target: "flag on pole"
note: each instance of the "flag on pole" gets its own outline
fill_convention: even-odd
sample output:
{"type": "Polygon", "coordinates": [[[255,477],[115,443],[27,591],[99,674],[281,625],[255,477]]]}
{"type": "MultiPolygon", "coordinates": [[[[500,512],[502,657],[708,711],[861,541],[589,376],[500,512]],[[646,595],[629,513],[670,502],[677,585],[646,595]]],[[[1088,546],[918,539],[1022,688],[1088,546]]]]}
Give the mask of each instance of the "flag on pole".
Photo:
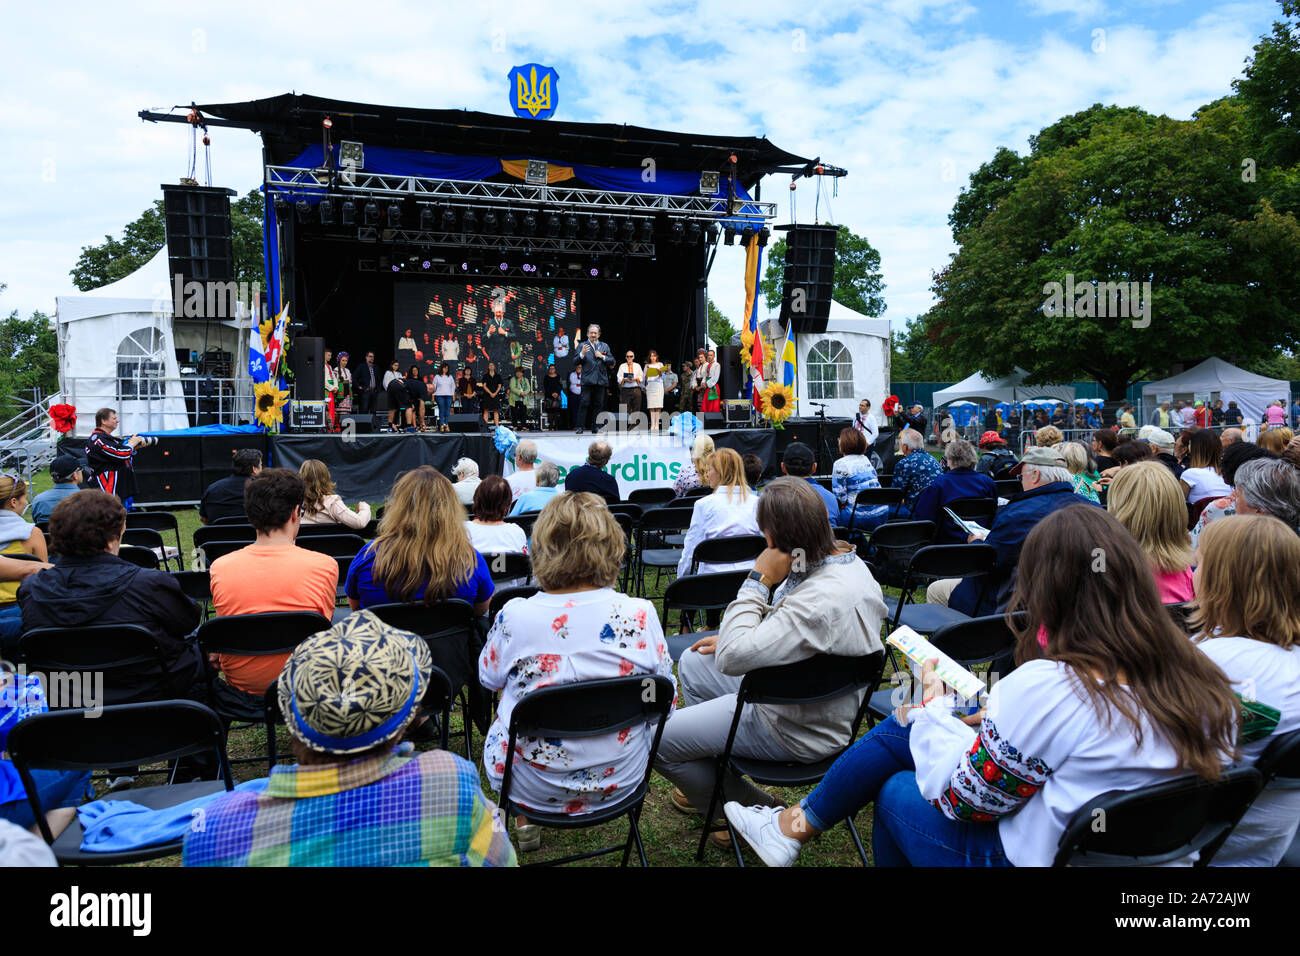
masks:
{"type": "Polygon", "coordinates": [[[268,374],[273,374],[278,367],[283,353],[287,326],[289,305],[287,303],[276,318],[272,334],[268,343],[265,358],[268,374]]]}
{"type": "Polygon", "coordinates": [[[751,399],[754,408],[761,411],[762,403],[760,393],[764,386],[763,373],[764,353],[761,333],[758,324],[758,298],[762,251],[756,239],[751,239],[746,249],[746,284],[748,312],[746,318],[747,327],[752,335],[750,366],[752,384],[751,399]]]}
{"type": "Polygon", "coordinates": [[[792,336],[793,328],[793,322],[790,318],[787,325],[784,341],[779,353],[780,375],[781,381],[784,386],[793,388],[797,364],[795,344],[792,336]]]}
{"type": "Polygon", "coordinates": [[[266,381],[270,376],[270,371],[267,365],[265,356],[262,351],[261,339],[255,318],[250,332],[249,351],[249,374],[254,383],[260,383],[266,381]]]}

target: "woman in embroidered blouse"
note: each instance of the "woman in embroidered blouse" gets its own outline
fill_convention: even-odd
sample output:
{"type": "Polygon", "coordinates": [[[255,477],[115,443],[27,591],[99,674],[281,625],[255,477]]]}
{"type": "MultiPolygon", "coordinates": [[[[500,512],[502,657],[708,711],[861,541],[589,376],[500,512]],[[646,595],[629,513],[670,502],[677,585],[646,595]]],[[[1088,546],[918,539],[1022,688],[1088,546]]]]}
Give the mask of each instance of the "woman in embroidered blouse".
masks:
{"type": "MultiPolygon", "coordinates": [[[[542,590],[531,598],[510,600],[498,613],[478,662],[482,686],[503,692],[484,746],[484,767],[491,785],[499,791],[504,773],[510,716],[518,701],[540,687],[638,674],[657,674],[672,678],[672,662],[653,603],[614,591],[626,545],[624,534],[598,496],[587,493],[557,495],[540,513],[531,538],[533,572],[542,590]]],[[[510,799],[521,806],[576,815],[588,813],[611,801],[619,800],[643,779],[654,727],[640,724],[611,735],[570,739],[520,739],[514,758],[510,799]]]]}
{"type": "Polygon", "coordinates": [[[351,413],[352,407],[352,377],[348,364],[350,357],[348,352],[343,351],[339,353],[337,370],[338,390],[335,405],[337,413],[351,413]]]}
{"type": "Polygon", "coordinates": [[[1145,554],[1117,520],[1100,509],[1079,504],[1044,517],[1026,539],[1010,611],[1025,610],[1027,625],[1017,630],[1016,669],[995,684],[983,712],[962,719],[953,715],[955,701],[927,662],[923,671],[921,706],[904,707],[863,737],[831,767],[821,785],[789,811],[727,804],[726,815],[769,865],[790,865],[806,841],[874,800],[873,848],[876,865],[1050,866],[1067,820],[1082,804],[1108,790],[1129,790],[1192,774],[1215,780],[1235,754],[1238,702],[1224,674],[1189,642],[1160,604],[1145,554]],[[1106,555],[1106,573],[1095,573],[1097,547],[1106,555]]]}
{"type": "Polygon", "coordinates": [[[682,466],[673,485],[675,495],[678,499],[692,489],[702,487],[704,483],[703,478],[705,471],[704,464],[706,460],[715,450],[713,439],[706,434],[699,434],[694,440],[691,450],[691,460],[682,466]]]}

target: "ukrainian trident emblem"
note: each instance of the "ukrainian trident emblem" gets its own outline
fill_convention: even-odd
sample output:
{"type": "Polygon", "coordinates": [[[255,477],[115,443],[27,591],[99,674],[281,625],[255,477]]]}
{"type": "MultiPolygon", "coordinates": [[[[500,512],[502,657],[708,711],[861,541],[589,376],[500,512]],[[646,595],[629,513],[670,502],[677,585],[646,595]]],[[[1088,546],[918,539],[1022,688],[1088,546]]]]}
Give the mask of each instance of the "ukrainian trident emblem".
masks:
{"type": "Polygon", "coordinates": [[[549,119],[558,105],[558,74],[555,69],[534,63],[513,67],[508,76],[511,84],[510,99],[513,112],[521,118],[549,119]]]}

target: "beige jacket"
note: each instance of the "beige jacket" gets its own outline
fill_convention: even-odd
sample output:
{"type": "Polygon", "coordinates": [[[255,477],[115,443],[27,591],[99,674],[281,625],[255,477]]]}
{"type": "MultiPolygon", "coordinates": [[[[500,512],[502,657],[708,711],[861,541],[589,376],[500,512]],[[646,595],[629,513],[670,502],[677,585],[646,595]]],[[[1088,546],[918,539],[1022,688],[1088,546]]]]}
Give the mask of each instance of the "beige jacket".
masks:
{"type": "Polygon", "coordinates": [[[303,515],[301,523],[307,525],[338,524],[355,529],[365,528],[371,518],[370,505],[365,501],[360,502],[355,512],[348,508],[339,495],[333,494],[325,497],[321,511],[303,515]]]}
{"type": "MultiPolygon", "coordinates": [[[[715,649],[718,671],[737,677],[759,668],[796,662],[820,654],[864,656],[882,649],[879,633],[886,611],[881,588],[853,552],[826,558],[805,576],[793,574],[777,587],[769,605],[765,587],[747,579],[724,615],[715,649]]],[[[756,705],[757,714],[774,736],[797,758],[808,763],[829,756],[850,743],[851,724],[862,697],[861,693],[807,705],[756,705]]]]}

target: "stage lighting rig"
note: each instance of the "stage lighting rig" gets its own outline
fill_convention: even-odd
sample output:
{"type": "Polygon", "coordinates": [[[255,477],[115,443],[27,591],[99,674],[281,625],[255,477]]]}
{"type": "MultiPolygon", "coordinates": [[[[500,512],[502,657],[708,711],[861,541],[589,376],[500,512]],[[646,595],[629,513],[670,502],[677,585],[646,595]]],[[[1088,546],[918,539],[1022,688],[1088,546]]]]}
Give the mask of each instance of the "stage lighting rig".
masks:
{"type": "Polygon", "coordinates": [[[618,220],[612,217],[606,217],[603,222],[603,238],[607,241],[615,241],[618,235],[619,225],[618,220]]]}
{"type": "Polygon", "coordinates": [[[700,175],[699,192],[703,195],[712,196],[718,194],[720,187],[720,173],[717,171],[703,171],[700,175]]]}
{"type": "Polygon", "coordinates": [[[513,235],[517,227],[517,221],[513,212],[507,209],[501,217],[501,232],[505,235],[513,235]]]}
{"type": "Polygon", "coordinates": [[[388,225],[393,228],[399,228],[401,221],[401,208],[400,204],[394,202],[389,204],[387,211],[387,217],[388,225]]]}
{"type": "Polygon", "coordinates": [[[689,244],[696,245],[701,241],[702,231],[701,224],[696,220],[691,220],[686,227],[686,239],[689,244]]]}
{"type": "Polygon", "coordinates": [[[558,213],[550,213],[547,217],[546,228],[548,236],[555,238],[559,238],[561,231],[561,218],[558,213]]]}
{"type": "Polygon", "coordinates": [[[626,218],[621,221],[619,228],[619,236],[622,241],[629,242],[633,240],[635,236],[635,222],[630,218],[626,218]]]}
{"type": "Polygon", "coordinates": [[[762,227],[758,233],[758,241],[760,247],[766,247],[770,234],[770,230],[766,227],[762,227]]]}
{"type": "Polygon", "coordinates": [[[639,238],[641,242],[648,243],[653,240],[654,232],[654,222],[650,219],[642,219],[639,231],[639,238]]]}
{"type": "Polygon", "coordinates": [[[273,203],[275,215],[279,221],[286,221],[290,214],[290,207],[288,201],[281,196],[276,196],[273,203]]]}
{"type": "Polygon", "coordinates": [[[735,244],[736,234],[735,225],[727,224],[723,230],[724,244],[729,246],[735,244]]]}
{"type": "Polygon", "coordinates": [[[433,231],[435,222],[435,211],[433,207],[428,205],[420,205],[419,227],[422,232],[428,232],[433,231]]]}
{"type": "Polygon", "coordinates": [[[576,216],[570,213],[564,217],[564,227],[563,229],[565,238],[576,238],[579,228],[579,222],[576,216]]]}
{"type": "Polygon", "coordinates": [[[477,214],[471,209],[465,209],[462,214],[462,218],[461,223],[463,232],[468,234],[476,232],[477,226],[477,214]]]}
{"type": "Polygon", "coordinates": [[[685,234],[685,227],[681,220],[674,220],[670,226],[670,240],[675,244],[679,244],[683,241],[685,234]]]}
{"type": "Polygon", "coordinates": [[[305,223],[311,218],[311,204],[305,199],[298,199],[295,205],[299,221],[305,223]]]}
{"type": "Polygon", "coordinates": [[[456,213],[452,208],[448,207],[443,209],[441,215],[442,231],[447,232],[454,231],[456,227],[456,213]]]}
{"type": "Polygon", "coordinates": [[[489,209],[484,212],[483,219],[483,232],[491,234],[496,232],[498,221],[496,211],[489,209]]]}
{"type": "Polygon", "coordinates": [[[705,231],[707,244],[712,244],[716,242],[719,232],[718,227],[716,223],[709,223],[705,231]]]}
{"type": "Polygon", "coordinates": [[[523,235],[534,235],[537,230],[538,221],[537,217],[534,213],[530,212],[523,216],[521,222],[523,235]]]}
{"type": "Polygon", "coordinates": [[[350,200],[344,200],[341,206],[341,221],[343,226],[351,226],[355,225],[356,217],[356,207],[355,202],[350,200]]]}
{"type": "Polygon", "coordinates": [[[586,218],[585,227],[585,237],[590,240],[595,240],[600,238],[601,227],[600,220],[593,216],[586,218]]]}
{"type": "Polygon", "coordinates": [[[752,225],[745,225],[741,234],[741,245],[748,247],[755,234],[754,230],[752,225]]]}
{"type": "Polygon", "coordinates": [[[329,198],[323,198],[318,205],[319,218],[322,225],[329,225],[333,223],[334,219],[334,211],[333,200],[329,198]]]}
{"type": "Polygon", "coordinates": [[[364,210],[365,221],[367,225],[375,225],[379,222],[380,214],[378,203],[373,200],[368,200],[365,205],[364,210]]]}

